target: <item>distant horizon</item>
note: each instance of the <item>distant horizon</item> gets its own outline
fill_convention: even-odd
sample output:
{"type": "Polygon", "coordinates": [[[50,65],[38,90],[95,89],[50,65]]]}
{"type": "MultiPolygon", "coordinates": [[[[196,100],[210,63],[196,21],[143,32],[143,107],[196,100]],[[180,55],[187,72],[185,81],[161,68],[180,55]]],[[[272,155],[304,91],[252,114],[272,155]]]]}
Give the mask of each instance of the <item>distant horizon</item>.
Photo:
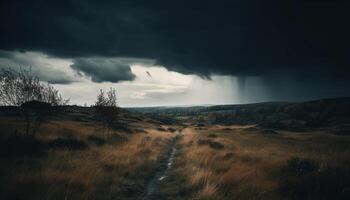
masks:
{"type": "MultiPolygon", "coordinates": [[[[307,100],[301,101],[263,101],[259,102],[243,103],[236,103],[216,104],[202,104],[180,105],[164,105],[144,106],[119,106],[118,104],[118,107],[127,109],[132,108],[177,108],[196,107],[207,107],[220,106],[239,105],[261,104],[268,103],[299,103],[316,101],[327,100],[346,99],[350,99],[350,96],[344,96],[342,97],[320,98],[307,100]]],[[[73,104],[69,103],[66,105],[59,105],[62,106],[69,106],[88,107],[92,107],[95,105],[93,104],[86,105],[82,104],[73,104]]],[[[7,105],[0,105],[0,107],[15,107],[17,106],[7,105]]]]}
{"type": "Polygon", "coordinates": [[[254,104],[273,103],[298,103],[315,101],[326,100],[341,99],[345,99],[349,98],[350,100],[350,96],[343,96],[341,97],[322,98],[320,98],[307,100],[301,101],[303,100],[297,101],[266,101],[247,103],[243,103],[229,104],[231,103],[223,104],[202,104],[184,105],[172,105],[166,106],[168,105],[160,106],[140,106],[124,107],[120,107],[123,108],[150,108],[155,107],[153,108],[160,107],[209,107],[213,106],[230,105],[245,105],[254,104]]]}

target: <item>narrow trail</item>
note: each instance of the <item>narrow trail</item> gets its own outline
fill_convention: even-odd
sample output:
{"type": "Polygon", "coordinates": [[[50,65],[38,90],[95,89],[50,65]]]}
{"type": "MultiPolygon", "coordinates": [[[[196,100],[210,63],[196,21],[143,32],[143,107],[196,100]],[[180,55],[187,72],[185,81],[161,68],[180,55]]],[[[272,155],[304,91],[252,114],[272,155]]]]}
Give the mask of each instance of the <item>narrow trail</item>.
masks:
{"type": "Polygon", "coordinates": [[[164,181],[168,176],[169,171],[172,167],[177,150],[176,144],[177,144],[178,137],[180,134],[178,131],[175,136],[171,143],[171,151],[165,158],[161,160],[161,165],[156,173],[149,183],[148,183],[146,191],[146,195],[144,196],[143,200],[154,200],[159,199],[159,187],[162,181],[164,181]]]}

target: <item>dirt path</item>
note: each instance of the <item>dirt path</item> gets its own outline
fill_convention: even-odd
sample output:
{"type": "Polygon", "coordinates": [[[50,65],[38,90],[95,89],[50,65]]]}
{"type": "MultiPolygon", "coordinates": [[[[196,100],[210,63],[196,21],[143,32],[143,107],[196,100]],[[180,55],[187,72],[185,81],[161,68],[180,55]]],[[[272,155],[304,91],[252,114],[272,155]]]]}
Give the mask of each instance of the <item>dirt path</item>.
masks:
{"type": "Polygon", "coordinates": [[[159,187],[162,181],[163,181],[167,178],[169,171],[171,168],[173,164],[174,158],[177,151],[177,147],[176,146],[178,138],[180,133],[178,131],[175,136],[171,143],[171,150],[166,157],[161,160],[161,165],[158,170],[155,174],[152,180],[148,183],[146,191],[146,194],[143,200],[154,200],[159,199],[159,187]]]}

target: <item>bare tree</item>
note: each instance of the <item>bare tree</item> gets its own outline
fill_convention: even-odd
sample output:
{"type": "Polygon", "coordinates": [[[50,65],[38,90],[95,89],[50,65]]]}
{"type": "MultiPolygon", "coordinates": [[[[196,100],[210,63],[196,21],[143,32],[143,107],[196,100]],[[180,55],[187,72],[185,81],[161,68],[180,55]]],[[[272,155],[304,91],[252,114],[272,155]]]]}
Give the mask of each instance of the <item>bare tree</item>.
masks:
{"type": "Polygon", "coordinates": [[[110,89],[107,93],[107,106],[112,107],[117,107],[117,103],[116,90],[114,88],[110,88],[110,89]]]}
{"type": "Polygon", "coordinates": [[[51,104],[43,102],[35,101],[30,101],[22,104],[21,107],[22,113],[25,119],[26,124],[25,135],[26,136],[35,137],[36,134],[42,124],[46,119],[49,114],[52,113],[52,108],[51,104]]]}
{"type": "Polygon", "coordinates": [[[20,106],[20,110],[25,119],[26,126],[25,133],[26,136],[35,136],[35,134],[38,130],[48,114],[51,112],[51,106],[63,105],[67,104],[69,100],[63,99],[58,90],[49,84],[41,82],[38,77],[34,76],[31,72],[31,70],[27,70],[21,69],[18,71],[9,68],[9,69],[0,71],[0,105],[11,106],[20,106]]]}
{"type": "Polygon", "coordinates": [[[101,88],[99,95],[98,93],[97,97],[97,100],[94,106],[96,115],[97,115],[98,119],[102,122],[103,126],[103,133],[107,132],[107,136],[108,135],[111,128],[118,118],[118,112],[119,110],[117,106],[117,100],[116,93],[115,89],[111,88],[110,89],[106,94],[101,88]]]}
{"type": "Polygon", "coordinates": [[[94,106],[97,107],[107,106],[107,99],[106,99],[104,91],[101,89],[100,88],[100,92],[97,96],[97,100],[94,106]]]}
{"type": "Polygon", "coordinates": [[[63,105],[67,104],[70,100],[63,99],[58,90],[53,87],[47,83],[47,84],[40,82],[39,78],[33,75],[30,70],[21,69],[18,71],[9,68],[4,70],[0,71],[0,105],[15,106],[21,106],[23,103],[31,101],[36,101],[48,103],[54,106],[59,105],[63,105]]]}

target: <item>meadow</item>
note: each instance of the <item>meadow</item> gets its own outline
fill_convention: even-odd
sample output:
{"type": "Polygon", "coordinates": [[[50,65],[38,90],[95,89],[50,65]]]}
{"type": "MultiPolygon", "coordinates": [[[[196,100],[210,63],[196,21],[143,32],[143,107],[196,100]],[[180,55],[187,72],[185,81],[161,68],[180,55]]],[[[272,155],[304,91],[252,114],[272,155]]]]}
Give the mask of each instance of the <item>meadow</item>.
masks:
{"type": "Polygon", "coordinates": [[[164,199],[189,199],[218,200],[241,199],[350,199],[350,159],[349,155],[350,149],[350,136],[336,135],[320,131],[310,132],[294,132],[269,130],[253,126],[206,126],[204,127],[189,127],[183,130],[182,138],[178,144],[179,148],[171,178],[164,182],[162,189],[164,199]]]}
{"type": "Polygon", "coordinates": [[[25,125],[23,117],[8,112],[0,116],[0,180],[1,178],[0,199],[93,199],[150,200],[220,200],[243,199],[350,199],[350,135],[323,129],[318,129],[303,131],[295,131],[267,128],[255,124],[245,125],[226,125],[202,123],[196,124],[189,120],[183,121],[159,117],[153,118],[148,115],[120,110],[118,121],[108,132],[101,122],[95,119],[91,108],[77,108],[77,110],[50,116],[41,126],[35,137],[24,136],[25,125]]]}
{"type": "Polygon", "coordinates": [[[102,128],[97,122],[83,122],[68,120],[51,120],[43,125],[35,139],[25,138],[21,136],[14,136],[14,129],[18,130],[17,135],[23,128],[19,118],[1,117],[1,124],[1,160],[0,172],[1,182],[0,199],[139,199],[143,197],[148,183],[159,166],[160,161],[167,151],[167,147],[173,136],[170,131],[157,131],[154,125],[141,120],[135,123],[128,131],[124,130],[114,129],[107,135],[102,134],[102,128]]]}

